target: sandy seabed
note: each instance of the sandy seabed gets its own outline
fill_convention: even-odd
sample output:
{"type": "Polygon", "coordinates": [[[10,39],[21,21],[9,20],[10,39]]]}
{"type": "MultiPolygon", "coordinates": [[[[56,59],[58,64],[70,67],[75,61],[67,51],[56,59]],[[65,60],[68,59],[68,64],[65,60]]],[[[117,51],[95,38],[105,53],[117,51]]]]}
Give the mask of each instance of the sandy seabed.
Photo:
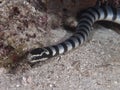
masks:
{"type": "MultiPolygon", "coordinates": [[[[94,33],[92,39],[88,42],[74,50],[68,53],[49,59],[49,61],[45,63],[39,63],[33,67],[29,67],[23,72],[20,71],[22,67],[22,66],[18,68],[16,73],[12,74],[7,72],[7,70],[3,68],[0,68],[0,90],[119,90],[120,88],[120,35],[116,32],[113,30],[105,28],[101,26],[96,26],[98,27],[94,27],[94,33]]],[[[44,17],[45,13],[38,12],[27,3],[22,4],[18,3],[19,0],[17,1],[9,2],[8,6],[4,6],[3,8],[0,8],[0,35],[4,35],[1,41],[5,44],[8,44],[8,41],[14,48],[18,48],[22,43],[24,43],[23,47],[24,49],[22,50],[27,50],[34,47],[50,45],[54,43],[58,42],[64,39],[70,35],[70,33],[62,28],[60,27],[54,30],[50,30],[44,31],[46,24],[45,20],[47,19],[44,17]],[[20,9],[20,13],[18,9],[18,7],[20,9]],[[12,14],[15,13],[15,15],[12,14]],[[23,5],[22,7],[20,6],[23,5]],[[27,6],[24,5],[29,5],[27,6]],[[25,16],[28,15],[27,17],[25,16]]]]}

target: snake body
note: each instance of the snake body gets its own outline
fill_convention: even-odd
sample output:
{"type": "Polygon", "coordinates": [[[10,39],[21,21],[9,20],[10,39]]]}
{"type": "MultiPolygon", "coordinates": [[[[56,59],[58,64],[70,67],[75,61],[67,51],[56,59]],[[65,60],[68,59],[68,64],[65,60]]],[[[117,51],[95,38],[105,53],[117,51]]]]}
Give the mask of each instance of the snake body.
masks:
{"type": "Polygon", "coordinates": [[[62,54],[71,50],[81,45],[86,41],[88,40],[92,32],[91,33],[92,29],[92,26],[95,22],[100,21],[109,21],[114,22],[120,24],[120,9],[118,8],[114,8],[110,6],[105,6],[103,7],[94,7],[89,9],[81,15],[81,19],[80,17],[78,24],[76,28],[76,32],[69,38],[63,42],[59,43],[59,44],[46,47],[42,48],[37,48],[30,51],[27,56],[28,58],[28,62],[32,63],[40,61],[43,61],[50,58],[60,54],[62,54]]]}

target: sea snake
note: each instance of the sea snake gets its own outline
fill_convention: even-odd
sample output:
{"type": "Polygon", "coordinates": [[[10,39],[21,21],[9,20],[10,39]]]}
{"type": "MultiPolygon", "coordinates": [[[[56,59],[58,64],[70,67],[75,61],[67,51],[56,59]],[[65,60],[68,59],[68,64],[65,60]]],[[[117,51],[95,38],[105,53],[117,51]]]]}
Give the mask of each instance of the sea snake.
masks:
{"type": "Polygon", "coordinates": [[[93,24],[97,21],[109,21],[114,22],[120,24],[120,9],[118,8],[114,8],[110,6],[101,6],[99,7],[94,7],[89,9],[81,15],[81,17],[78,22],[78,24],[76,28],[76,31],[71,37],[64,41],[56,45],[54,45],[46,47],[33,49],[29,51],[27,56],[28,62],[33,63],[46,60],[47,59],[48,59],[57,55],[59,55],[74,49],[75,48],[81,45],[86,41],[90,38],[89,37],[92,33],[91,34],[93,24]]]}

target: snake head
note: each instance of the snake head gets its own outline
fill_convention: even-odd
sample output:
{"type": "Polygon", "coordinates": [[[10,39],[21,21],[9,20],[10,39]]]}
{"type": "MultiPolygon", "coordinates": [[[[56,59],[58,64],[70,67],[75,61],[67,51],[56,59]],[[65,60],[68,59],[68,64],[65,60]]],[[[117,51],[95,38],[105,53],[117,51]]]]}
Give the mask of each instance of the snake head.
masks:
{"type": "Polygon", "coordinates": [[[50,52],[45,48],[38,48],[34,49],[27,53],[29,54],[27,56],[28,62],[32,63],[41,62],[39,61],[44,61],[49,58],[50,54],[50,52]]]}

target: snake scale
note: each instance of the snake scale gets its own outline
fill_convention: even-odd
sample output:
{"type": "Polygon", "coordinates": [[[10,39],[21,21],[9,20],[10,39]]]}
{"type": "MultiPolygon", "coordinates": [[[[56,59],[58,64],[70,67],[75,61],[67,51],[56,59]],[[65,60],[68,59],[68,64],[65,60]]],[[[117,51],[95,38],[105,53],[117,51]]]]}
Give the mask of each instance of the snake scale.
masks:
{"type": "Polygon", "coordinates": [[[63,42],[59,43],[59,44],[46,47],[33,49],[30,51],[29,52],[27,56],[28,60],[28,62],[33,63],[46,60],[47,59],[48,59],[57,55],[59,55],[74,49],[75,48],[81,45],[86,41],[87,41],[92,33],[91,30],[92,32],[92,27],[95,22],[100,21],[109,21],[120,24],[120,9],[118,8],[114,8],[110,6],[101,6],[99,7],[94,7],[89,9],[81,15],[81,17],[78,22],[78,24],[76,28],[76,32],[69,38],[63,42]]]}

